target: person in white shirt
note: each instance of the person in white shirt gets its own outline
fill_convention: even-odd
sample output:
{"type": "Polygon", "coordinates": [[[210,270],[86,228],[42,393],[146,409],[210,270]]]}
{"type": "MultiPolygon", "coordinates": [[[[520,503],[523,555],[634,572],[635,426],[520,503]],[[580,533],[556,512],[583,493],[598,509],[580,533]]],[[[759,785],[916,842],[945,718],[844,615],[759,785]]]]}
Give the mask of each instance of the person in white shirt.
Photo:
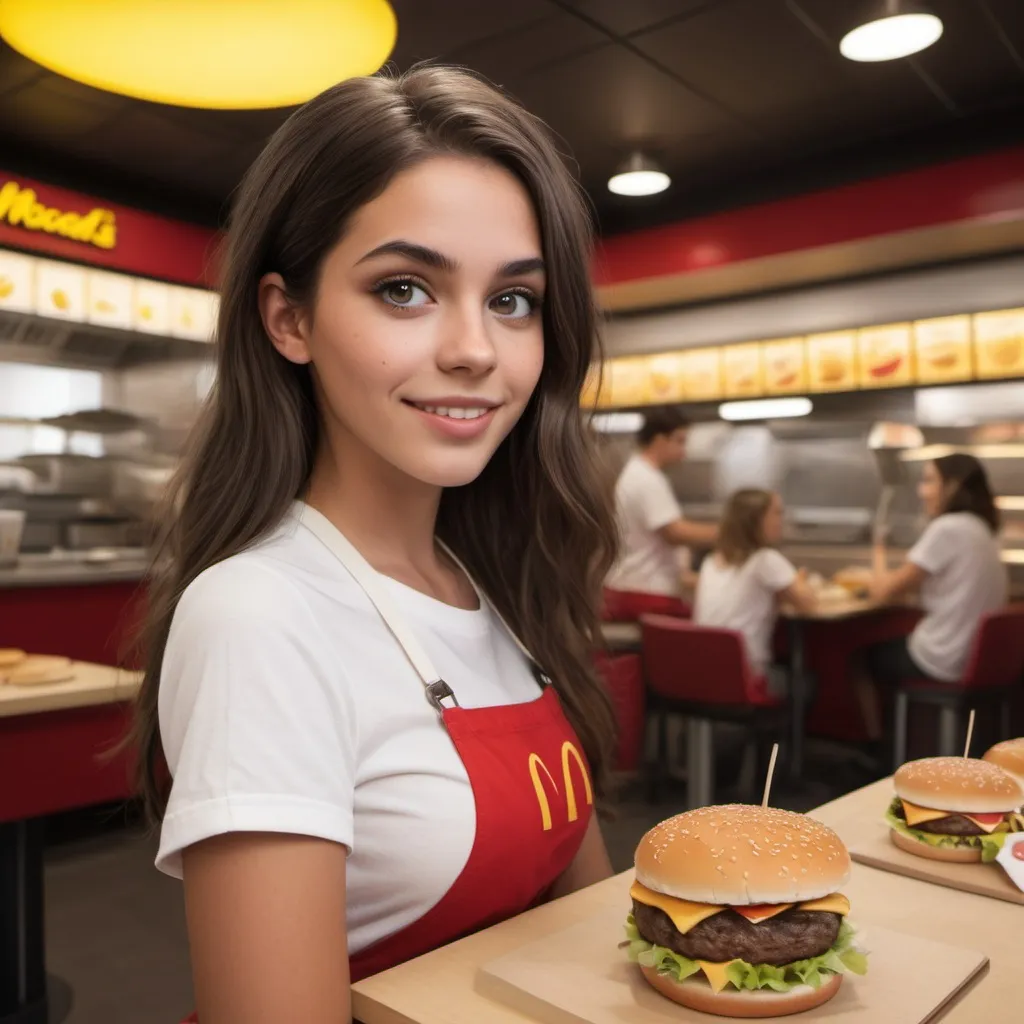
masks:
{"type": "Polygon", "coordinates": [[[224,267],[217,335],[217,379],[169,502],[150,600],[149,661],[137,706],[141,790],[161,825],[158,868],[183,880],[199,1024],[348,1024],[351,983],[603,878],[611,871],[596,816],[614,738],[614,710],[594,665],[600,586],[615,551],[615,523],[580,403],[596,327],[590,280],[590,224],[582,196],[542,125],[503,93],[466,71],[420,65],[408,72],[345,80],[296,110],[273,136],[236,191],[224,267]]]}
{"type": "Polygon", "coordinates": [[[615,609],[618,618],[636,618],[647,612],[685,614],[685,608],[681,600],[685,549],[690,546],[711,546],[718,534],[716,525],[695,523],[685,519],[664,469],[685,459],[688,421],[677,409],[665,408],[648,413],[638,434],[639,451],[630,457],[616,481],[615,502],[620,534],[619,556],[606,580],[606,605],[610,612],[615,609]]]}
{"type": "Polygon", "coordinates": [[[734,630],[742,635],[748,661],[754,673],[765,677],[771,692],[781,695],[786,685],[784,670],[772,663],[771,644],[779,603],[784,601],[801,611],[811,611],[816,601],[804,576],[775,547],[783,538],[784,506],[779,494],[752,488],[738,490],[727,501],[720,524],[719,537],[714,550],[703,562],[698,579],[693,619],[697,624],[734,630]]]}
{"type": "Polygon", "coordinates": [[[962,678],[982,616],[1004,605],[1008,597],[1008,574],[1002,560],[998,537],[999,515],[984,467],[975,457],[964,453],[954,453],[925,464],[918,491],[929,524],[900,567],[890,571],[884,536],[875,536],[871,598],[884,604],[919,590],[924,615],[909,637],[897,638],[866,648],[868,671],[877,686],[886,691],[906,679],[921,678],[951,683],[962,678]]]}

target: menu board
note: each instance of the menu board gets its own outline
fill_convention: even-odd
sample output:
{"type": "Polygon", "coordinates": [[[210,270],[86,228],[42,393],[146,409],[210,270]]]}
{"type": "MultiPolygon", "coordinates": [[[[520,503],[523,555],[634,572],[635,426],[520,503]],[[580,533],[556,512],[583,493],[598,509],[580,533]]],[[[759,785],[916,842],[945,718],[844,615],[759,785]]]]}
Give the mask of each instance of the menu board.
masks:
{"type": "Polygon", "coordinates": [[[632,357],[613,360],[608,364],[611,368],[611,405],[616,408],[639,406],[649,404],[649,389],[648,385],[649,375],[647,357],[632,357]]]}
{"type": "Polygon", "coordinates": [[[134,282],[132,278],[123,275],[99,271],[89,271],[87,279],[87,319],[90,323],[130,330],[133,326],[133,300],[134,282]]]}
{"type": "Polygon", "coordinates": [[[762,343],[762,367],[765,392],[770,395],[801,393],[808,389],[808,376],[804,338],[789,338],[769,341],[762,343]]]}
{"type": "Polygon", "coordinates": [[[690,349],[681,353],[682,360],[683,384],[686,401],[707,401],[719,399],[722,395],[720,360],[720,349],[716,348],[690,349]]]}
{"type": "Polygon", "coordinates": [[[198,289],[174,286],[171,290],[171,333],[175,336],[200,341],[211,341],[214,331],[218,305],[216,293],[198,289]]]}
{"type": "Polygon", "coordinates": [[[35,261],[24,255],[0,250],[0,309],[26,313],[34,312],[35,261]]]}
{"type": "Polygon", "coordinates": [[[36,265],[36,278],[35,311],[42,316],[81,322],[85,320],[86,297],[86,271],[75,265],[53,261],[40,261],[36,265]]]}
{"type": "Polygon", "coordinates": [[[856,334],[853,330],[812,335],[807,338],[807,354],[809,370],[809,390],[814,391],[843,391],[853,389],[857,384],[856,365],[856,334]]]}
{"type": "Polygon", "coordinates": [[[974,318],[974,352],[977,375],[982,378],[1010,377],[1024,375],[1024,308],[976,314],[974,318]]]}
{"type": "Polygon", "coordinates": [[[135,284],[134,311],[134,324],[136,329],[144,332],[165,335],[170,334],[171,318],[170,286],[153,281],[137,280],[135,284]]]}
{"type": "Polygon", "coordinates": [[[971,317],[965,315],[939,318],[915,322],[913,329],[917,381],[923,384],[953,382],[969,380],[972,376],[971,327],[971,317]]]}
{"type": "Polygon", "coordinates": [[[676,352],[660,354],[650,357],[648,364],[650,401],[654,404],[676,403],[685,400],[684,379],[684,354],[676,352]]]}
{"type": "Polygon", "coordinates": [[[914,380],[911,324],[903,323],[861,329],[857,334],[857,347],[858,383],[864,388],[896,387],[911,385],[914,380]]]}
{"type": "Polygon", "coordinates": [[[731,398],[757,397],[763,394],[764,388],[761,357],[761,347],[758,343],[724,346],[721,354],[723,387],[725,396],[731,398]]]}

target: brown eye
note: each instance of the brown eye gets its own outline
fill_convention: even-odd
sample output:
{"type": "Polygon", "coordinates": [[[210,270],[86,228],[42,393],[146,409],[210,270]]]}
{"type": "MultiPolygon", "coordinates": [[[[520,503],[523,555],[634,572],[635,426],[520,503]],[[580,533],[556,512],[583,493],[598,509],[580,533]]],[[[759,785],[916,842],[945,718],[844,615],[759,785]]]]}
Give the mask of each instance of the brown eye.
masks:
{"type": "Polygon", "coordinates": [[[510,291],[499,294],[490,300],[489,307],[493,312],[502,317],[510,319],[522,319],[531,315],[535,308],[535,301],[531,296],[521,292],[510,291]]]}
{"type": "Polygon", "coordinates": [[[429,302],[430,298],[422,287],[409,280],[393,280],[382,283],[376,290],[385,303],[392,306],[407,308],[422,306],[429,302]]]}

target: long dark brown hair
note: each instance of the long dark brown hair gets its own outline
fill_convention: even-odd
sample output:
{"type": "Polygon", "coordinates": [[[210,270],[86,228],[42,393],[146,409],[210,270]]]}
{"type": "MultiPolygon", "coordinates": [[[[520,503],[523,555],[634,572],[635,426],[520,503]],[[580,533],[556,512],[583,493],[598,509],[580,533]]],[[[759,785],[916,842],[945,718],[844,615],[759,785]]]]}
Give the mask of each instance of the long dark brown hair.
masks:
{"type": "Polygon", "coordinates": [[[983,464],[975,457],[966,453],[952,453],[934,459],[934,465],[947,491],[941,514],[964,512],[972,513],[982,520],[994,534],[999,530],[1000,517],[983,464]]]}
{"type": "Polygon", "coordinates": [[[735,491],[727,501],[720,523],[718,540],[715,550],[727,565],[742,566],[753,553],[766,545],[764,534],[764,520],[773,499],[773,493],[764,489],[746,488],[735,491]]]}
{"type": "Polygon", "coordinates": [[[146,642],[146,668],[136,719],[140,791],[152,816],[162,815],[168,788],[157,719],[159,679],[171,621],[182,593],[202,571],[254,544],[277,526],[310,477],[321,427],[309,370],[279,356],[266,334],[257,305],[257,285],[264,273],[278,272],[296,303],[313,304],[321,266],[354,212],[381,193],[397,173],[435,154],[462,154],[491,160],[515,174],[532,198],[541,231],[547,275],[543,313],[545,357],[540,381],[523,415],[476,480],[443,493],[436,532],[457,554],[551,679],[586,752],[600,793],[614,731],[612,708],[592,665],[601,582],[615,555],[615,524],[578,398],[596,346],[596,318],[589,278],[591,222],[585,201],[542,123],[490,85],[465,71],[424,65],[405,73],[350,80],[330,89],[292,114],[250,168],[235,197],[225,258],[217,334],[217,378],[168,498],[167,524],[157,547],[146,642]]]}

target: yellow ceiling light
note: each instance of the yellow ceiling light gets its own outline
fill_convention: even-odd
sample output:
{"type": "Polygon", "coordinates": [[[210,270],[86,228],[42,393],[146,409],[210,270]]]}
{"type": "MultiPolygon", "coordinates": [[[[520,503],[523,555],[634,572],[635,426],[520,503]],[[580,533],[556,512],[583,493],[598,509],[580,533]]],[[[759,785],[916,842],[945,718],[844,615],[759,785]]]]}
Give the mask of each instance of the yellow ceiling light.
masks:
{"type": "Polygon", "coordinates": [[[139,99],[181,106],[214,109],[261,109],[299,105],[340,80],[376,72],[389,57],[396,39],[397,21],[387,0],[88,0],[0,0],[0,36],[15,50],[52,71],[94,87],[139,99]]]}

